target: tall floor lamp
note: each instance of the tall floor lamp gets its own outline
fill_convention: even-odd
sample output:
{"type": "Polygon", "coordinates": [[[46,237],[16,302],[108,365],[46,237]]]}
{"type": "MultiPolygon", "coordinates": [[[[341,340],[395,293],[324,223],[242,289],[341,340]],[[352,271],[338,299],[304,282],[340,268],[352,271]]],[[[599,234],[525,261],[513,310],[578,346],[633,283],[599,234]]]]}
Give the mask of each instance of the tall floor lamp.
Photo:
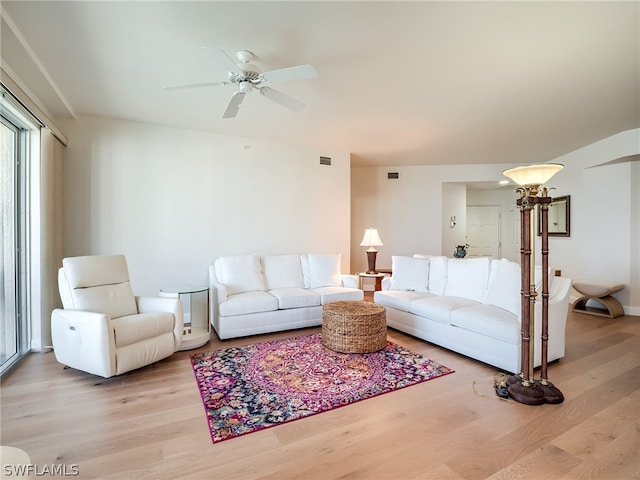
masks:
{"type": "Polygon", "coordinates": [[[521,214],[521,373],[507,379],[508,391],[513,399],[526,405],[540,405],[544,403],[556,404],[564,401],[563,393],[548,380],[548,313],[549,309],[548,240],[548,209],[552,199],[548,196],[549,189],[542,186],[564,167],[559,164],[541,164],[524,166],[506,170],[502,173],[520,186],[516,190],[520,195],[517,204],[521,214]],[[541,368],[539,381],[534,379],[534,336],[535,312],[534,308],[537,295],[535,283],[535,215],[531,214],[537,205],[539,209],[541,232],[542,288],[541,368]]]}

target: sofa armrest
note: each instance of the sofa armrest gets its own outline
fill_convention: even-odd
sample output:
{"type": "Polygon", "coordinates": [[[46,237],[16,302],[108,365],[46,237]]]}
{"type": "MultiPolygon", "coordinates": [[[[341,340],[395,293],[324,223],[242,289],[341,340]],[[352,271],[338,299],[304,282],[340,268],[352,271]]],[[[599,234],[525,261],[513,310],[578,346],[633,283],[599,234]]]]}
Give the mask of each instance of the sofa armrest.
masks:
{"type": "Polygon", "coordinates": [[[51,329],[54,352],[58,362],[68,366],[107,378],[116,374],[115,353],[115,340],[110,318],[105,314],[85,311],[56,309],[52,311],[51,324],[51,329]]]}
{"type": "Polygon", "coordinates": [[[358,288],[359,282],[358,284],[359,280],[356,275],[346,274],[342,274],[342,284],[344,287],[353,288],[358,288]]]}
{"type": "Polygon", "coordinates": [[[152,297],[136,296],[135,298],[139,313],[164,312],[173,313],[175,320],[173,329],[174,339],[174,351],[176,351],[180,348],[183,334],[184,324],[184,320],[182,304],[178,298],[162,297],[152,297]]]}
{"type": "Polygon", "coordinates": [[[568,300],[570,293],[572,282],[570,279],[563,277],[553,277],[553,280],[550,285],[549,298],[549,303],[555,303],[564,302],[566,299],[568,305],[568,300]]]}
{"type": "Polygon", "coordinates": [[[214,298],[216,303],[211,303],[212,306],[223,302],[227,300],[227,291],[225,285],[219,283],[215,274],[215,269],[214,265],[209,265],[209,280],[210,290],[215,289],[215,295],[212,296],[212,301],[214,298]]]}
{"type": "Polygon", "coordinates": [[[392,281],[392,277],[391,276],[387,276],[383,278],[381,284],[381,289],[384,290],[389,290],[391,286],[392,281]]]}
{"type": "MultiPolygon", "coordinates": [[[[566,326],[568,313],[569,297],[571,285],[571,280],[563,277],[554,277],[549,289],[548,332],[548,359],[558,359],[564,357],[565,353],[566,333],[566,326]]],[[[538,336],[541,335],[542,313],[542,302],[541,295],[537,296],[535,305],[534,316],[536,335],[533,341],[538,341],[538,336]]],[[[535,365],[539,364],[537,359],[535,365]]],[[[536,349],[536,358],[538,354],[536,349]]]]}

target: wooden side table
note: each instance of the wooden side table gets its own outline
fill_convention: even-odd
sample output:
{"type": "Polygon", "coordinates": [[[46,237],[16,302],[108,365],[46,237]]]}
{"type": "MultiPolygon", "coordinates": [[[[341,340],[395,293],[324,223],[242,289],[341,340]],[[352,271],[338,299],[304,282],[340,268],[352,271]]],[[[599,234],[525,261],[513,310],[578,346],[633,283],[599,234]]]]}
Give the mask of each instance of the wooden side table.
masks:
{"type": "Polygon", "coordinates": [[[382,288],[381,284],[383,279],[386,275],[385,273],[381,273],[377,272],[379,273],[359,273],[360,287],[361,291],[363,288],[363,279],[368,278],[374,278],[375,280],[375,291],[380,291],[382,288]]]}

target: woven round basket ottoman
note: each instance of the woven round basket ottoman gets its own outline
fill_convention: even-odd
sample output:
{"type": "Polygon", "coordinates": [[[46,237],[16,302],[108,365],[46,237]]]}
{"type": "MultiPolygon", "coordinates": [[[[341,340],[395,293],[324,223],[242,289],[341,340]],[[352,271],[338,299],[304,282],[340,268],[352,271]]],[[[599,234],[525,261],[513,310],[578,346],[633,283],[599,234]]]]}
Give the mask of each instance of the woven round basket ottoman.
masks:
{"type": "Polygon", "coordinates": [[[384,306],[364,301],[339,301],[323,305],[322,336],[324,346],[334,351],[345,353],[369,353],[384,349],[387,345],[386,310],[384,306]]]}

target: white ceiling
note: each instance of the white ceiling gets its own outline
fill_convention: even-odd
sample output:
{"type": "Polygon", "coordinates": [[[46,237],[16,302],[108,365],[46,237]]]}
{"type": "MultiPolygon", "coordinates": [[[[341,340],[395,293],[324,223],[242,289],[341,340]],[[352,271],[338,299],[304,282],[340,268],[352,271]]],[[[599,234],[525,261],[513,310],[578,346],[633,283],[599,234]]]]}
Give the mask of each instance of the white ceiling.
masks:
{"type": "Polygon", "coordinates": [[[269,2],[165,1],[161,2],[15,1],[2,0],[2,65],[21,79],[54,116],[96,115],[318,147],[325,152],[352,152],[352,165],[396,165],[503,163],[532,163],[546,161],[619,132],[640,126],[640,2],[383,2],[269,2]],[[310,63],[318,70],[317,79],[272,84],[277,89],[308,104],[301,113],[294,113],[252,91],[235,119],[220,118],[236,86],[213,87],[174,91],[163,90],[163,85],[226,80],[226,71],[203,46],[222,49],[232,56],[243,48],[256,54],[255,65],[263,71],[310,63]]]}

